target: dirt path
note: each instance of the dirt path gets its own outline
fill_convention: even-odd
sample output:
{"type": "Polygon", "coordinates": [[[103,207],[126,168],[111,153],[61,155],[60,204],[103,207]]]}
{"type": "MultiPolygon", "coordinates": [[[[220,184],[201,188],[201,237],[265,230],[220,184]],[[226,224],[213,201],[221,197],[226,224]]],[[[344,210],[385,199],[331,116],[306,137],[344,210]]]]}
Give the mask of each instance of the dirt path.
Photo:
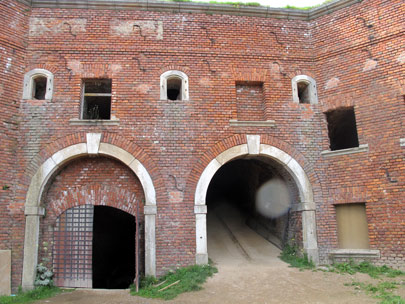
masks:
{"type": "MultiPolygon", "coordinates": [[[[216,262],[219,272],[207,281],[201,291],[183,294],[171,301],[153,300],[130,296],[128,290],[87,290],[79,289],[73,292],[57,296],[39,303],[111,304],[116,303],[217,303],[223,304],[268,303],[354,303],[358,304],[377,303],[378,301],[351,286],[343,285],[355,281],[373,281],[365,274],[343,275],[318,271],[300,271],[296,268],[292,268],[277,258],[279,250],[248,228],[236,210],[228,209],[218,210],[217,215],[208,219],[209,256],[216,262]]],[[[402,286],[400,292],[402,296],[405,291],[405,286],[402,286]]]]}

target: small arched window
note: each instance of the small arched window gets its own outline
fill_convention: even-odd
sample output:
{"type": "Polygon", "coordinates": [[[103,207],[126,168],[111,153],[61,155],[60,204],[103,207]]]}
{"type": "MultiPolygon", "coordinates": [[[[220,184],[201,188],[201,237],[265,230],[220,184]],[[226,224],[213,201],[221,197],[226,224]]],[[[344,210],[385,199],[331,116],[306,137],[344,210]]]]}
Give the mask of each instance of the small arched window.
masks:
{"type": "Polygon", "coordinates": [[[188,76],[184,73],[180,71],[171,70],[173,71],[168,71],[164,73],[160,76],[160,100],[189,100],[188,85],[188,76]]]}
{"type": "Polygon", "coordinates": [[[23,99],[51,100],[53,96],[53,74],[45,69],[33,69],[25,74],[24,79],[23,95],[23,99]]]}
{"type": "Polygon", "coordinates": [[[317,90],[316,83],[314,79],[306,75],[296,75],[292,80],[293,101],[297,103],[310,104],[318,104],[317,90]]]}

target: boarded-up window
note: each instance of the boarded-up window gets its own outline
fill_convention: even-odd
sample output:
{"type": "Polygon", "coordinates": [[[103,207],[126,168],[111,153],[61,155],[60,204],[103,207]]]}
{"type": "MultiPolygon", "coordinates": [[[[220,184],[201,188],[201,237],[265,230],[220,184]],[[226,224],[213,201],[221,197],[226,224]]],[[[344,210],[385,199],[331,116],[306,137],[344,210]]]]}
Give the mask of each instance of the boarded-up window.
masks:
{"type": "Polygon", "coordinates": [[[368,228],[366,214],[365,203],[357,203],[355,204],[344,204],[335,206],[336,210],[337,223],[338,231],[338,236],[339,248],[346,249],[369,249],[369,243],[368,228]]]}
{"type": "Polygon", "coordinates": [[[237,110],[237,119],[240,121],[265,121],[265,108],[263,87],[263,83],[259,82],[236,82],[236,88],[237,110]]]}

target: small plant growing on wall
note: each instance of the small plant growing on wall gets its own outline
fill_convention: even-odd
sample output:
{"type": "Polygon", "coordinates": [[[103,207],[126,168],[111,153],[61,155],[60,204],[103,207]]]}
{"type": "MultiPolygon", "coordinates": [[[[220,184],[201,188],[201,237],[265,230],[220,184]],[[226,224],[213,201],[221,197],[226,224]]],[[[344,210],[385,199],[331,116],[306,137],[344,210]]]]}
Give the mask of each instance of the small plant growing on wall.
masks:
{"type": "Polygon", "coordinates": [[[34,284],[37,286],[53,286],[53,279],[52,281],[53,276],[53,272],[50,270],[45,266],[41,264],[40,263],[37,267],[37,272],[35,282],[34,284]]]}

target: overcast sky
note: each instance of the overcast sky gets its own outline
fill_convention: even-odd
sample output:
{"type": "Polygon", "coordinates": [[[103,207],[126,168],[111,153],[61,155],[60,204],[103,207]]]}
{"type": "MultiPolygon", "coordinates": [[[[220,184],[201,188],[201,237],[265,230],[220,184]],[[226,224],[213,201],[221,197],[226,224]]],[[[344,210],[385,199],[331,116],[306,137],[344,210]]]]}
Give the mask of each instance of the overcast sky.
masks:
{"type": "MultiPolygon", "coordinates": [[[[222,2],[253,2],[259,2],[260,4],[265,5],[272,7],[284,7],[288,5],[296,6],[297,7],[301,7],[312,6],[323,3],[326,0],[217,0],[215,1],[222,2]]],[[[200,1],[208,2],[211,0],[197,0],[200,1]]]]}

